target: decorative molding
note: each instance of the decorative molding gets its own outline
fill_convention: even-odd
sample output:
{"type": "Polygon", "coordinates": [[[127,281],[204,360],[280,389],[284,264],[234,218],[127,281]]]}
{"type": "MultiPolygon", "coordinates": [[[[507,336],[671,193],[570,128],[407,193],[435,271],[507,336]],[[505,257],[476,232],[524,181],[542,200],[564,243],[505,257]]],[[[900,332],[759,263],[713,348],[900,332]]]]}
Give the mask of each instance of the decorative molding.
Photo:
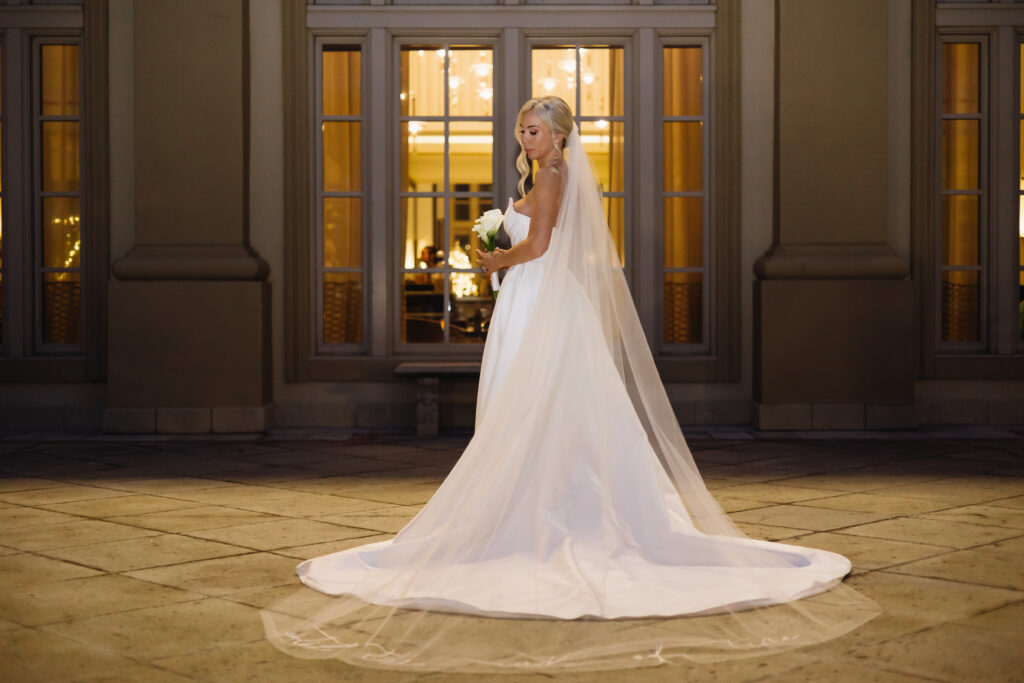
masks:
{"type": "Polygon", "coordinates": [[[248,246],[238,245],[137,245],[125,256],[113,264],[113,275],[120,280],[265,280],[269,274],[269,265],[248,246]]]}
{"type": "Polygon", "coordinates": [[[759,279],[906,279],[910,273],[910,264],[888,244],[776,244],[755,262],[754,271],[759,279]]]}

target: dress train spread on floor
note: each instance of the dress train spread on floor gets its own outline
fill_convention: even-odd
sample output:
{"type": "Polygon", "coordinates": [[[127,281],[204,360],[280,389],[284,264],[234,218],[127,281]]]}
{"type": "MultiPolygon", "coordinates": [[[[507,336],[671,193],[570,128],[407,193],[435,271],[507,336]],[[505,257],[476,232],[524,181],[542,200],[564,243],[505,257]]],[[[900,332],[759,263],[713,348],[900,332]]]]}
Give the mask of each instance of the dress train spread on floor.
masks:
{"type": "MultiPolygon", "coordinates": [[[[509,268],[494,308],[482,361],[474,437],[434,496],[394,538],[306,560],[297,567],[301,582],[317,591],[268,608],[263,614],[268,636],[281,650],[303,657],[337,657],[359,665],[428,670],[592,669],[634,667],[680,658],[712,660],[768,652],[836,637],[877,614],[875,605],[839,583],[852,567],[845,557],[829,551],[750,539],[736,529],[708,492],[695,467],[657,375],[611,243],[579,138],[574,130],[569,144],[569,169],[558,224],[544,256],[509,268]]],[[[509,203],[504,225],[514,245],[528,236],[530,220],[509,203]]]]}

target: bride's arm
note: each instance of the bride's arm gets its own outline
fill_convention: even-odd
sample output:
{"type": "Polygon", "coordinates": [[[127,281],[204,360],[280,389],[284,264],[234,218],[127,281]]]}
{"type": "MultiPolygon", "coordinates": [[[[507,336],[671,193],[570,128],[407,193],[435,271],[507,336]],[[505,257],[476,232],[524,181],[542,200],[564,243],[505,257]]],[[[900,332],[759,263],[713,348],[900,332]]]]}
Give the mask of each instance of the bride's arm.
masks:
{"type": "Polygon", "coordinates": [[[540,257],[546,252],[557,217],[561,185],[561,171],[555,168],[541,168],[537,171],[533,193],[533,203],[528,236],[508,250],[497,249],[491,253],[477,250],[478,262],[486,273],[529,261],[540,257]]]}

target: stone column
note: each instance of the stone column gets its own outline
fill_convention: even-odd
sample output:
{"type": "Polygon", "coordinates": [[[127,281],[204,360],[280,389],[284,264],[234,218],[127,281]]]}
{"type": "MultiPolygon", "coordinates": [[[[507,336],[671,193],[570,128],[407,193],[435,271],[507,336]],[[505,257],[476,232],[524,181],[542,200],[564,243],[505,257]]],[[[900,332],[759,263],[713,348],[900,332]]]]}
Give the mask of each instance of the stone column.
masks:
{"type": "Polygon", "coordinates": [[[266,430],[272,398],[268,266],[248,245],[248,0],[135,0],[133,4],[134,112],[134,239],[132,249],[112,265],[114,280],[110,283],[108,388],[105,430],[117,432],[221,432],[266,430]]]}
{"type": "Polygon", "coordinates": [[[853,429],[913,426],[914,337],[912,284],[909,278],[909,167],[909,128],[909,105],[900,89],[903,74],[909,90],[909,0],[777,0],[774,245],[755,263],[754,383],[755,425],[762,429],[853,429]],[[906,61],[898,32],[906,29],[906,61]]]}

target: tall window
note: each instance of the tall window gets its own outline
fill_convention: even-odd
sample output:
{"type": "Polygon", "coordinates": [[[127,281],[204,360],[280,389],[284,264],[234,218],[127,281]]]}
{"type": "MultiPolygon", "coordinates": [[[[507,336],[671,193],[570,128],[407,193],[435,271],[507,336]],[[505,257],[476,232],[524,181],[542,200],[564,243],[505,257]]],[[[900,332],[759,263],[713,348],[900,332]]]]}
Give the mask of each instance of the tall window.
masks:
{"type": "Polygon", "coordinates": [[[395,363],[445,356],[467,360],[479,357],[496,301],[474,255],[482,245],[472,229],[477,216],[516,197],[518,147],[511,136],[518,106],[530,96],[558,95],[570,105],[584,145],[596,169],[610,234],[660,366],[673,381],[736,379],[739,345],[717,343],[734,337],[721,329],[739,315],[738,291],[721,284],[736,275],[739,257],[729,245],[738,237],[738,216],[728,207],[715,208],[717,178],[738,179],[739,119],[733,106],[721,117],[712,117],[712,98],[738,98],[738,79],[712,87],[717,68],[734,75],[738,64],[738,0],[710,5],[688,1],[685,13],[630,6],[581,13],[569,7],[549,6],[543,27],[536,24],[536,12],[525,8],[452,14],[450,29],[439,27],[435,9],[407,2],[399,14],[384,6],[366,6],[355,15],[342,7],[289,6],[287,35],[287,128],[311,142],[285,149],[290,178],[308,177],[308,185],[288,184],[286,198],[290,214],[308,221],[309,230],[286,235],[295,257],[288,281],[289,377],[351,381],[389,378],[395,363]],[[717,165],[711,156],[717,139],[728,152],[717,165]]]}
{"type": "Polygon", "coordinates": [[[36,280],[40,295],[36,299],[36,338],[40,349],[75,350],[81,346],[82,308],[82,243],[81,239],[82,191],[81,178],[79,45],[47,41],[37,45],[34,51],[38,87],[34,111],[34,142],[38,151],[39,171],[35,176],[36,236],[39,249],[35,250],[36,280]]]}
{"type": "Polygon", "coordinates": [[[489,45],[434,43],[405,45],[400,48],[399,136],[400,310],[399,344],[409,345],[483,344],[494,301],[488,278],[475,266],[475,249],[483,247],[472,229],[476,217],[494,205],[494,115],[493,48],[489,45]]]}
{"type": "Polygon", "coordinates": [[[363,263],[362,98],[362,62],[360,45],[325,45],[321,51],[320,76],[322,83],[317,130],[320,154],[316,230],[318,286],[316,290],[321,312],[318,338],[320,347],[360,346],[363,342],[364,280],[363,263]]]}
{"type": "Polygon", "coordinates": [[[663,49],[662,127],[663,133],[663,183],[662,190],[663,222],[663,341],[668,345],[700,344],[705,341],[705,316],[708,294],[706,269],[708,242],[705,238],[708,208],[704,159],[708,136],[706,122],[703,46],[692,46],[668,46],[663,49]]]}
{"type": "Polygon", "coordinates": [[[596,168],[601,183],[606,218],[621,261],[625,266],[627,238],[626,232],[625,117],[624,48],[620,46],[582,45],[537,45],[531,51],[532,96],[556,95],[562,98],[572,107],[583,145],[596,168]]]}
{"type": "Polygon", "coordinates": [[[940,110],[941,163],[940,170],[940,215],[941,237],[939,266],[941,287],[940,301],[941,313],[940,340],[942,344],[971,347],[983,342],[986,269],[987,182],[984,155],[987,132],[986,100],[981,75],[985,70],[985,45],[980,42],[951,42],[942,43],[940,110]]]}
{"type": "Polygon", "coordinates": [[[1024,41],[1017,44],[1018,59],[1017,82],[1017,95],[1016,99],[1018,116],[1017,126],[1018,140],[1017,169],[1018,181],[1017,185],[1018,191],[1018,231],[1019,237],[1018,280],[1019,285],[1018,296],[1018,339],[1024,342],[1024,41]]]}
{"type": "Polygon", "coordinates": [[[27,88],[10,87],[9,81],[0,88],[0,282],[0,347],[6,357],[83,354],[83,307],[88,293],[83,291],[83,259],[82,90],[81,39],[62,37],[32,37],[22,30],[11,29],[2,43],[4,68],[26,74],[27,88]]]}

